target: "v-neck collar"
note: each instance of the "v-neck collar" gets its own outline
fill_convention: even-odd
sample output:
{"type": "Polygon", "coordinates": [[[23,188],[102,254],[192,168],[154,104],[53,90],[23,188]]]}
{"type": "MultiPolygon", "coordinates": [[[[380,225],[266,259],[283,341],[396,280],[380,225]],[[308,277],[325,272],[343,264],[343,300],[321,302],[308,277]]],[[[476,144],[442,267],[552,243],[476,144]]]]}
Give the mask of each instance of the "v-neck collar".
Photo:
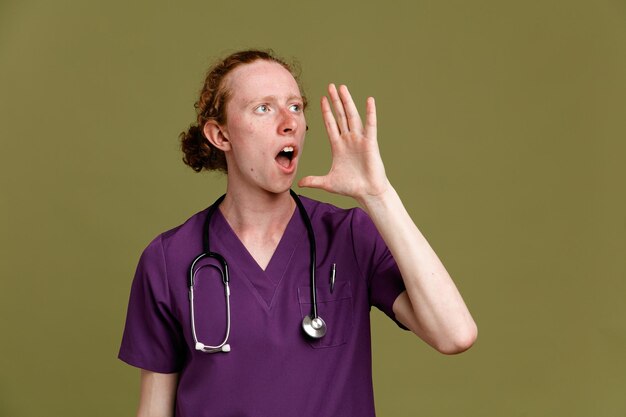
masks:
{"type": "Polygon", "coordinates": [[[220,210],[216,210],[214,217],[211,221],[210,233],[212,242],[219,242],[220,250],[228,263],[233,279],[243,278],[247,284],[266,310],[271,310],[274,298],[289,267],[297,247],[303,236],[306,236],[304,224],[296,207],[270,260],[265,270],[262,269],[236,234],[220,210]]]}

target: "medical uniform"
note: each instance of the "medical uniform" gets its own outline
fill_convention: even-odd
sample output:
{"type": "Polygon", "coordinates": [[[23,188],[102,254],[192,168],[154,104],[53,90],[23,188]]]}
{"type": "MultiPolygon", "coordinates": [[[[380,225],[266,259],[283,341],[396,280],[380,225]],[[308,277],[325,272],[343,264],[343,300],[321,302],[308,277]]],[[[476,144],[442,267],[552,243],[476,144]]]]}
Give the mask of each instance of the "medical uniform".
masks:
{"type": "MultiPolygon", "coordinates": [[[[182,225],[157,237],[142,254],[132,286],[126,323],[119,358],[133,366],[161,373],[180,373],[176,399],[176,417],[240,416],[268,417],[289,416],[353,416],[366,417],[375,415],[371,372],[370,306],[374,305],[393,319],[392,304],[404,288],[397,265],[369,217],[360,209],[342,209],[303,197],[302,201],[310,217],[315,235],[317,252],[317,291],[318,313],[327,323],[327,333],[322,339],[312,339],[305,335],[301,326],[302,318],[311,313],[309,261],[309,242],[304,222],[296,209],[266,269],[261,269],[235,234],[219,210],[212,217],[210,227],[211,250],[225,256],[230,270],[231,312],[230,353],[207,353],[196,351],[191,331],[188,286],[189,266],[194,257],[202,252],[202,231],[206,210],[195,215],[182,225]],[[332,264],[336,264],[336,280],[331,292],[330,282],[332,264]]],[[[226,302],[220,274],[208,261],[197,273],[195,291],[195,320],[198,338],[204,344],[219,345],[223,341],[226,328],[226,302]]]]}

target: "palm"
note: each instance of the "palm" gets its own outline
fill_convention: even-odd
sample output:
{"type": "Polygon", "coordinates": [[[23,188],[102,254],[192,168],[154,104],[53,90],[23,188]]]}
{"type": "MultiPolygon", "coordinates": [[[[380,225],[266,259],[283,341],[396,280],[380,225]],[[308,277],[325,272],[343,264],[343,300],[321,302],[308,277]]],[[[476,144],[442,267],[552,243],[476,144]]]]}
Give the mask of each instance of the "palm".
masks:
{"type": "Polygon", "coordinates": [[[333,193],[350,196],[358,200],[383,193],[389,184],[385,174],[383,163],[378,149],[377,138],[376,112],[374,98],[368,98],[366,109],[366,122],[364,126],[348,90],[346,86],[341,86],[338,92],[332,83],[329,87],[329,93],[337,118],[333,116],[328,100],[324,96],[321,104],[323,116],[331,147],[332,157],[332,163],[330,171],[324,176],[311,176],[303,178],[298,184],[303,187],[319,188],[333,193]]]}

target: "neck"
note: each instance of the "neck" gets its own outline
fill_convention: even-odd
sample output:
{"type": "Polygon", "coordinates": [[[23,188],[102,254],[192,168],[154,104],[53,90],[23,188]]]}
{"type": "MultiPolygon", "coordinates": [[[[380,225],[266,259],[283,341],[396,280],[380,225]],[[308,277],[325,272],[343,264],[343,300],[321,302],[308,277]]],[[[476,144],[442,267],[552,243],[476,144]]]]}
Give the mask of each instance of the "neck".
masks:
{"type": "Polygon", "coordinates": [[[250,233],[273,234],[277,232],[281,235],[290,219],[296,206],[288,190],[281,193],[270,193],[266,192],[250,193],[246,193],[238,192],[234,189],[227,187],[226,197],[220,206],[220,210],[230,225],[237,233],[242,235],[250,233]]]}
{"type": "Polygon", "coordinates": [[[239,239],[260,267],[265,270],[278,245],[293,214],[296,205],[288,191],[277,194],[271,193],[258,193],[240,194],[229,188],[224,200],[220,207],[221,212],[239,239]]]}

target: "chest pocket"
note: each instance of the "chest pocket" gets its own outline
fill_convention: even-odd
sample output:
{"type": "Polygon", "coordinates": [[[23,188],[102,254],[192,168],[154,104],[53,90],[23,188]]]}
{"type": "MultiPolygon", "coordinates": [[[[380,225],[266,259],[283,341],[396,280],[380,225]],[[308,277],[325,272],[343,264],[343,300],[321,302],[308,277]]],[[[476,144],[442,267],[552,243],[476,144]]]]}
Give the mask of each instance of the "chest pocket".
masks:
{"type": "MultiPolygon", "coordinates": [[[[310,345],[314,348],[326,348],[338,346],[345,344],[353,329],[353,302],[350,281],[336,283],[335,288],[331,294],[329,285],[323,286],[317,285],[317,306],[318,314],[325,322],[327,326],[327,333],[321,339],[314,339],[306,336],[310,345]]],[[[303,318],[308,315],[310,315],[312,310],[310,287],[298,287],[298,294],[301,316],[303,318]]]]}

